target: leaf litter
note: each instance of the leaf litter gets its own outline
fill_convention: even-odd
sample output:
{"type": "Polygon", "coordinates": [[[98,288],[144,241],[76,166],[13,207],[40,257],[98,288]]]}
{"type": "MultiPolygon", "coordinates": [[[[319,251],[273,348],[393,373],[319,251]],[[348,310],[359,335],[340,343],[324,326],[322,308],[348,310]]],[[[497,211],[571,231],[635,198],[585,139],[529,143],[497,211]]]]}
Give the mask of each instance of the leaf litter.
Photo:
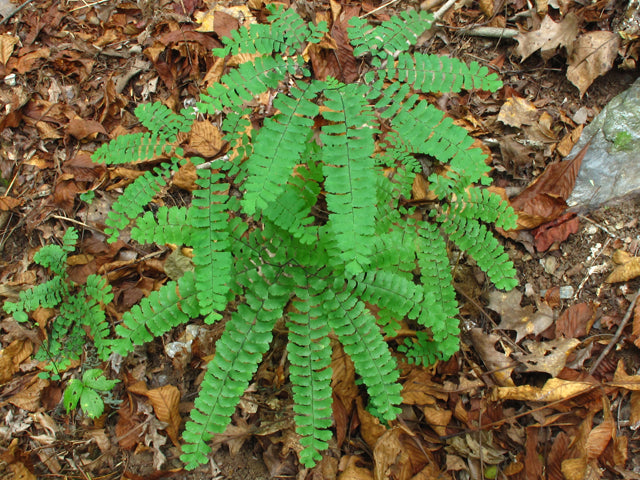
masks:
{"type": "MultiPolygon", "coordinates": [[[[555,166],[578,139],[580,130],[613,93],[602,79],[616,60],[633,67],[639,52],[637,37],[614,35],[615,13],[608,4],[578,7],[567,2],[536,2],[537,10],[511,0],[498,9],[490,2],[449,8],[442,17],[444,27],[424,45],[436,53],[460,53],[495,66],[507,86],[495,97],[478,92],[442,96],[437,104],[477,136],[491,155],[499,187],[530,186],[510,200],[528,219],[516,236],[526,251],[512,244],[511,253],[522,270],[520,293],[484,292],[484,279],[475,272],[457,287],[471,299],[460,309],[465,331],[461,353],[428,369],[403,363],[404,408],[398,420],[384,426],[368,412],[350,360],[334,347],[333,370],[335,438],[324,458],[312,472],[299,470],[283,338],[278,336],[227,432],[218,438],[217,466],[187,475],[177,461],[179,434],[207,359],[222,326],[203,327],[190,347],[171,359],[160,344],[151,344],[130,359],[112,362],[112,377],[122,379],[104,416],[92,422],[78,414],[66,416],[59,407],[65,381],[82,369],[74,364],[59,383],[40,379],[34,355],[55,312],[38,312],[42,329],[29,330],[7,318],[2,320],[0,415],[1,472],[21,479],[46,475],[90,475],[108,478],[253,478],[266,477],[366,479],[481,478],[539,478],[545,470],[549,478],[631,478],[638,446],[627,425],[640,425],[640,378],[630,373],[639,367],[640,310],[637,306],[619,344],[591,375],[587,372],[622,319],[632,289],[637,288],[637,232],[632,213],[623,209],[590,215],[591,234],[577,215],[563,216],[579,164],[555,166]],[[490,26],[518,28],[517,44],[501,44],[502,51],[487,53],[494,42],[484,39],[475,46],[458,41],[453,28],[489,22],[490,26]],[[573,285],[573,297],[554,299],[548,292],[573,285]],[[623,270],[630,271],[605,283],[605,273],[623,270]],[[511,63],[509,53],[516,53],[521,63],[511,63]]],[[[2,287],[7,300],[42,279],[45,272],[34,272],[31,260],[38,247],[61,238],[67,225],[84,222],[85,235],[70,272],[75,282],[94,272],[107,274],[116,297],[108,312],[113,320],[167,280],[164,263],[170,249],[139,252],[125,241],[107,246],[100,232],[113,199],[111,193],[144,172],[148,164],[131,169],[105,168],[87,161],[91,151],[108,137],[140,129],[130,111],[141,101],[159,99],[175,109],[200,92],[200,80],[212,81],[223,73],[209,50],[239,25],[264,16],[263,2],[209,7],[197,1],[150,4],[119,2],[113,5],[45,2],[15,14],[0,31],[0,94],[5,107],[0,114],[2,134],[0,213],[4,212],[2,287]],[[91,207],[77,200],[77,194],[92,191],[98,201],[91,207]]],[[[332,29],[308,54],[316,75],[348,79],[358,76],[362,65],[347,62],[350,46],[344,41],[347,18],[366,13],[377,22],[403,5],[379,9],[377,1],[347,8],[334,1],[307,12],[309,18],[328,19],[332,29]]],[[[223,150],[216,125],[204,120],[184,145],[207,157],[223,150]]],[[[187,202],[193,179],[186,168],[159,197],[158,202],[187,202]]],[[[429,190],[425,177],[417,176],[419,191],[429,190]]],[[[185,332],[177,331],[170,340],[183,341],[185,332]]]]}

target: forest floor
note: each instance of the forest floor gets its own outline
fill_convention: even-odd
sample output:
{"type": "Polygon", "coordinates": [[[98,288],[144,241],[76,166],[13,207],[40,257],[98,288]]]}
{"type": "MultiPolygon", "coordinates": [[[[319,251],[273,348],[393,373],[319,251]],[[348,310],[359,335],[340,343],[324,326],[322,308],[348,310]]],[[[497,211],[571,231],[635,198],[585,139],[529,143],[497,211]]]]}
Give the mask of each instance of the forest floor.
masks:
{"type": "MultiPolygon", "coordinates": [[[[427,369],[402,363],[403,413],[388,427],[381,426],[364,408],[366,396],[355,384],[352,364],[338,353],[333,361],[335,436],[317,468],[304,471],[297,460],[290,389],[286,379],[285,332],[279,332],[237,411],[231,428],[216,440],[217,449],[210,464],[188,473],[181,469],[179,444],[168,435],[169,429],[181,429],[192,406],[205,357],[211,354],[221,326],[202,329],[190,352],[170,358],[159,340],[135,352],[111,378],[122,380],[113,392],[104,415],[96,420],[65,411],[61,399],[67,381],[84,367],[73,364],[59,382],[38,378],[39,363],[32,358],[55,312],[34,314],[40,328],[4,316],[0,325],[0,478],[154,479],[165,478],[233,479],[302,478],[342,480],[464,478],[555,479],[640,478],[640,329],[640,307],[634,305],[640,271],[619,282],[607,281],[618,257],[634,263],[640,244],[640,202],[637,198],[577,215],[560,211],[546,217],[542,228],[527,224],[519,233],[500,237],[518,271],[519,286],[510,294],[495,292],[475,264],[455,264],[454,277],[461,307],[462,349],[453,358],[427,369]],[[159,420],[158,407],[168,386],[178,392],[176,426],[159,420]]],[[[131,243],[106,244],[102,223],[118,189],[130,182],[135,172],[93,164],[89,156],[102,142],[138,127],[133,111],[140,102],[159,101],[176,110],[198,96],[220,67],[211,52],[221,38],[249,18],[266,19],[263,1],[206,3],[202,0],[125,1],[38,0],[13,13],[18,4],[0,0],[0,143],[0,292],[3,302],[14,300],[19,292],[43,281],[48,273],[33,263],[33,254],[44,245],[57,242],[71,225],[82,233],[70,270],[71,278],[81,283],[91,273],[107,274],[115,295],[109,314],[114,320],[165,281],[164,261],[169,250],[163,246],[144,251],[131,243]],[[90,206],[78,197],[89,190],[96,195],[90,206]]],[[[637,78],[636,62],[640,49],[637,33],[613,34],[625,21],[626,2],[601,0],[595,2],[500,0],[460,1],[446,9],[434,31],[423,37],[417,49],[486,64],[499,74],[505,86],[495,94],[468,92],[431,97],[434,102],[475,137],[490,156],[495,184],[513,199],[542,174],[547,166],[566,157],[581,131],[614,96],[628,88],[637,78]],[[516,39],[471,35],[468,29],[481,26],[519,30],[516,39]],[[585,37],[609,54],[576,60],[585,37]]],[[[343,2],[291,1],[305,20],[328,19],[336,49],[346,48],[343,28],[350,16],[367,14],[373,23],[408,8],[439,9],[441,1],[343,2]]],[[[338,55],[328,48],[312,67],[339,77],[338,55]]],[[[172,184],[157,201],[176,204],[187,202],[190,193],[172,184]]],[[[414,201],[424,198],[426,179],[415,179],[414,201]]],[[[164,337],[164,343],[186,341],[184,328],[164,337]]],[[[522,208],[537,211],[539,199],[533,196],[522,208]]],[[[548,192],[566,199],[569,190],[548,192]]]]}

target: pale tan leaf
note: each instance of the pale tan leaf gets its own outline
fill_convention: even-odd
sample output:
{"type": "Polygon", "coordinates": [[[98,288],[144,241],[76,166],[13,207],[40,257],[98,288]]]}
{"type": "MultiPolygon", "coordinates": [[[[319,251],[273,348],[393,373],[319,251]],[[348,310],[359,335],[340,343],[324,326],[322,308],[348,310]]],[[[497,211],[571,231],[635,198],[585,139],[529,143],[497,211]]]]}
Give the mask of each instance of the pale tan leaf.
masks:
{"type": "Polygon", "coordinates": [[[571,458],[563,461],[561,467],[562,472],[567,480],[584,480],[588,462],[586,458],[571,458]]]}
{"type": "Polygon", "coordinates": [[[640,375],[628,375],[625,370],[623,360],[619,360],[614,376],[613,381],[606,384],[611,386],[623,388],[632,391],[640,391],[640,375]]]}
{"type": "Polygon", "coordinates": [[[351,455],[345,455],[340,459],[339,470],[343,472],[338,476],[338,480],[373,480],[373,475],[371,471],[358,465],[360,461],[363,465],[365,462],[360,457],[351,455]]]}
{"type": "Polygon", "coordinates": [[[617,56],[620,43],[620,38],[617,33],[608,31],[598,31],[594,32],[588,32],[578,37],[574,44],[573,51],[568,60],[567,78],[580,90],[581,98],[589,87],[597,77],[607,72],[612,68],[614,60],[617,56]]]}
{"type": "Polygon", "coordinates": [[[491,334],[487,334],[479,328],[474,328],[470,330],[470,335],[473,346],[485,365],[489,373],[491,373],[498,385],[505,387],[510,387],[514,385],[511,374],[516,364],[503,352],[496,350],[495,345],[500,339],[499,335],[491,334]]]}
{"type": "Polygon", "coordinates": [[[528,335],[538,335],[549,327],[553,322],[553,313],[551,309],[547,304],[541,303],[536,312],[532,306],[521,307],[520,303],[522,296],[521,292],[515,289],[507,293],[499,291],[495,291],[491,292],[489,297],[490,301],[488,307],[500,314],[501,318],[500,329],[515,330],[517,333],[516,343],[528,335]]]}
{"type": "Polygon", "coordinates": [[[555,378],[565,366],[568,357],[581,342],[577,339],[573,338],[569,339],[557,338],[551,341],[545,342],[531,341],[525,343],[525,347],[529,350],[530,354],[520,353],[514,353],[514,357],[525,366],[525,371],[546,372],[555,378]]]}

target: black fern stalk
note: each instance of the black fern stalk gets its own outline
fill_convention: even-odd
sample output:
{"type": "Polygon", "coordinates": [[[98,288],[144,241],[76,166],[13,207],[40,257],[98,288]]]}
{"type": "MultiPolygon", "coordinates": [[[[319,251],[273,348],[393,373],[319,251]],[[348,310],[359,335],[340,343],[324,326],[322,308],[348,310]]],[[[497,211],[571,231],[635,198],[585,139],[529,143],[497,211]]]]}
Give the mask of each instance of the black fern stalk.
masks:
{"type": "Polygon", "coordinates": [[[155,213],[143,211],[174,171],[187,160],[178,145],[177,133],[189,131],[195,113],[189,110],[176,114],[160,104],[138,106],[135,112],[150,133],[121,136],[95,151],[94,160],[110,164],[162,157],[167,161],[134,181],[115,204],[108,221],[112,241],[133,220],[132,239],[142,243],[170,243],[194,247],[193,268],[176,282],[169,282],[123,316],[112,350],[123,355],[178,325],[202,316],[207,324],[219,320],[230,302],[238,305],[219,340],[185,431],[182,459],[190,470],[207,461],[211,436],[223,432],[271,341],[275,322],[284,316],[289,334],[288,353],[296,422],[302,448],[300,459],[305,466],[315,465],[331,436],[331,351],[328,334],[336,334],[369,392],[369,410],[385,422],[395,420],[402,399],[397,367],[382,334],[393,336],[403,318],[422,327],[418,339],[400,346],[410,361],[429,363],[449,357],[459,349],[457,307],[447,250],[447,240],[472,257],[498,288],[509,289],[516,285],[514,266],[485,224],[514,228],[516,215],[499,197],[475,185],[490,183],[482,151],[471,147],[473,140],[439,110],[418,97],[418,93],[480,89],[494,91],[502,85],[496,75],[475,63],[468,66],[453,58],[406,53],[433,19],[425,12],[407,12],[372,29],[363,19],[352,18],[349,34],[357,56],[367,55],[373,68],[357,84],[313,80],[300,53],[307,44],[320,41],[327,25],[307,25],[294,11],[272,8],[271,23],[239,28],[214,54],[222,58],[244,52],[246,61],[230,71],[201,98],[196,111],[221,118],[229,153],[205,166],[203,158],[189,158],[198,168],[198,187],[188,208],[162,207],[155,213]],[[428,178],[439,204],[421,220],[400,201],[410,196],[412,180],[419,169],[415,154],[427,155],[444,167],[428,178]],[[265,118],[260,130],[250,130],[248,103],[267,90],[274,94],[275,115],[265,118]],[[391,126],[391,133],[382,134],[381,122],[391,126]],[[244,193],[241,198],[229,194],[231,187],[244,193]],[[375,305],[379,310],[375,318],[366,305],[375,305]]]}

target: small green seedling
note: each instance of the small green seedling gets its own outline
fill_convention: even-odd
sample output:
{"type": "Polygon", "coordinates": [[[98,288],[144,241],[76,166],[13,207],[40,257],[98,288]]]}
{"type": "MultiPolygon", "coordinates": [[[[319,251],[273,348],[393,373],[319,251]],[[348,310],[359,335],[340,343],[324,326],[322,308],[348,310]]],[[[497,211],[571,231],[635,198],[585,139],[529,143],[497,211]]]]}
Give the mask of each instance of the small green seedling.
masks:
{"type": "Polygon", "coordinates": [[[82,380],[76,379],[71,379],[68,384],[64,392],[63,401],[67,413],[76,408],[79,402],[82,410],[89,418],[96,418],[101,416],[104,410],[104,402],[99,392],[109,392],[120,380],[110,380],[106,379],[101,369],[89,369],[83,375],[82,380]]]}

